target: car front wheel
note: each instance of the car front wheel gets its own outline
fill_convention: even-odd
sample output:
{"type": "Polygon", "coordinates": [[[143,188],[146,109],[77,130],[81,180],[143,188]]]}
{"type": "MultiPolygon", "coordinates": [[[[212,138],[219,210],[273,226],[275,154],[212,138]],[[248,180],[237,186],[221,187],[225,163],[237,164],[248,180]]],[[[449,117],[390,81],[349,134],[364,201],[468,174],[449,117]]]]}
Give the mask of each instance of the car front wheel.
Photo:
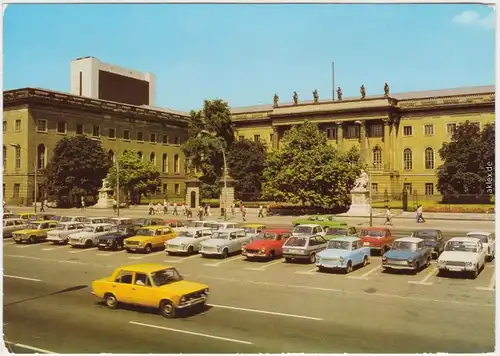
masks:
{"type": "Polygon", "coordinates": [[[116,298],[113,294],[109,293],[110,294],[106,294],[104,298],[105,300],[106,306],[111,309],[116,309],[118,305],[118,302],[116,298]]]}
{"type": "Polygon", "coordinates": [[[175,307],[171,301],[162,301],[162,303],[160,305],[160,311],[162,315],[163,316],[167,318],[174,318],[175,316],[175,307]]]}

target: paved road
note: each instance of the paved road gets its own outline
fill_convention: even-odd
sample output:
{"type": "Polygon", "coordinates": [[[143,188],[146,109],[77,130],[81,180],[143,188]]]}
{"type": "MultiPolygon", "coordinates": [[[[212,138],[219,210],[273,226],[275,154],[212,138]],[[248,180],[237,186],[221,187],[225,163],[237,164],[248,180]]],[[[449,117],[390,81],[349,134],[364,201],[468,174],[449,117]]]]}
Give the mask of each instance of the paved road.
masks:
{"type": "Polygon", "coordinates": [[[476,280],[437,276],[435,264],[415,275],[401,273],[389,274],[380,271],[380,257],[373,256],[369,265],[348,275],[316,272],[314,266],[302,263],[285,263],[281,260],[262,262],[248,262],[238,255],[223,260],[202,258],[198,255],[187,257],[171,257],[161,251],[146,255],[121,252],[100,252],[95,249],[84,250],[44,243],[29,245],[15,245],[7,238],[3,244],[4,268],[4,331],[6,340],[14,344],[9,346],[21,352],[94,353],[254,353],[262,352],[357,353],[492,352],[494,347],[494,305],[495,275],[494,262],[487,265],[476,280]],[[164,319],[153,310],[132,307],[110,310],[101,305],[89,293],[90,281],[110,274],[116,266],[138,262],[158,262],[176,266],[187,278],[209,284],[211,288],[211,309],[175,320],[164,319]]]}

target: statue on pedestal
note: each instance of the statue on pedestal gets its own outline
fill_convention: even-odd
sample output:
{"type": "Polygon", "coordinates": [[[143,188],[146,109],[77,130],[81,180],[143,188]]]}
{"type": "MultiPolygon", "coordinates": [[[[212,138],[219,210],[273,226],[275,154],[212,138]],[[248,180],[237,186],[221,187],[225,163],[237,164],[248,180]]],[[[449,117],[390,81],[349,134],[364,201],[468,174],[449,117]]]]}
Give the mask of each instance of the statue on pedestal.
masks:
{"type": "Polygon", "coordinates": [[[364,85],[363,85],[360,87],[361,99],[365,99],[366,95],[366,90],[364,85]]]}
{"type": "Polygon", "coordinates": [[[317,90],[316,88],[313,92],[314,103],[317,104],[319,103],[319,95],[317,90]]]}
{"type": "Polygon", "coordinates": [[[389,86],[387,82],[385,82],[384,89],[384,96],[387,97],[389,96],[389,92],[390,90],[389,86]]]}
{"type": "Polygon", "coordinates": [[[279,97],[276,93],[274,96],[274,102],[273,107],[275,108],[279,106],[279,97]]]}
{"type": "Polygon", "coordinates": [[[294,91],[293,99],[294,103],[294,105],[298,105],[298,95],[296,91],[294,91]]]}
{"type": "Polygon", "coordinates": [[[342,91],[340,87],[338,87],[337,92],[337,96],[339,101],[342,101],[342,95],[343,95],[342,91]]]}
{"type": "Polygon", "coordinates": [[[368,190],[369,177],[367,173],[363,170],[361,170],[361,172],[360,177],[356,179],[353,189],[352,188],[351,192],[359,192],[368,190]]]}

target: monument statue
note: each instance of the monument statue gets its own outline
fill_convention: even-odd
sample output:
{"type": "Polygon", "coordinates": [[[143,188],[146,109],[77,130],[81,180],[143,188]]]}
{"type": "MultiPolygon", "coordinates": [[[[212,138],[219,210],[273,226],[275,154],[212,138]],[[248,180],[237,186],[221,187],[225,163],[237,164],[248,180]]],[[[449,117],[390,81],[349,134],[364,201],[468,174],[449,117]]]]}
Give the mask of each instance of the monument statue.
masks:
{"type": "Polygon", "coordinates": [[[279,97],[276,93],[274,96],[274,103],[273,107],[275,108],[278,107],[279,103],[279,97]]]}
{"type": "Polygon", "coordinates": [[[364,85],[363,85],[360,87],[361,99],[365,99],[366,95],[366,90],[364,85]]]}
{"type": "Polygon", "coordinates": [[[360,192],[368,190],[369,178],[368,174],[363,170],[361,170],[361,173],[359,178],[357,178],[354,184],[354,186],[351,192],[360,192]]]}
{"type": "Polygon", "coordinates": [[[342,99],[342,91],[340,87],[338,87],[337,92],[337,96],[339,101],[343,100],[342,99]]]}
{"type": "Polygon", "coordinates": [[[387,82],[385,82],[384,89],[384,96],[387,97],[389,96],[389,92],[390,90],[389,86],[387,82]]]}
{"type": "Polygon", "coordinates": [[[294,105],[298,105],[298,95],[296,91],[294,91],[293,99],[294,103],[294,105]]]}
{"type": "Polygon", "coordinates": [[[313,92],[314,103],[317,104],[319,103],[319,95],[317,90],[316,88],[313,92]]]}

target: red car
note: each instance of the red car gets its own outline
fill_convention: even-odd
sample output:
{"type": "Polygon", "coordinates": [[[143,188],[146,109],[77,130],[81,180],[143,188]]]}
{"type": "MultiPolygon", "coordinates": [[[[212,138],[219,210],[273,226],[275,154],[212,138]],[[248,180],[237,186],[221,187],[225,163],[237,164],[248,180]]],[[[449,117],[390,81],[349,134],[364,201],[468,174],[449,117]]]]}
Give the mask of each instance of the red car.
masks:
{"type": "Polygon", "coordinates": [[[244,246],[242,250],[242,255],[246,257],[249,260],[258,258],[263,259],[273,258],[282,256],[282,247],[283,245],[291,235],[291,231],[288,229],[281,229],[275,228],[273,229],[266,229],[261,232],[254,241],[244,246]]]}
{"type": "Polygon", "coordinates": [[[173,219],[165,219],[164,221],[165,225],[167,225],[174,229],[184,227],[185,225],[182,221],[173,219]]]}
{"type": "Polygon", "coordinates": [[[381,255],[390,249],[395,239],[390,230],[386,228],[380,227],[369,227],[365,228],[362,228],[360,232],[360,237],[361,243],[363,247],[369,247],[373,250],[381,251],[380,252],[381,255]]]}

